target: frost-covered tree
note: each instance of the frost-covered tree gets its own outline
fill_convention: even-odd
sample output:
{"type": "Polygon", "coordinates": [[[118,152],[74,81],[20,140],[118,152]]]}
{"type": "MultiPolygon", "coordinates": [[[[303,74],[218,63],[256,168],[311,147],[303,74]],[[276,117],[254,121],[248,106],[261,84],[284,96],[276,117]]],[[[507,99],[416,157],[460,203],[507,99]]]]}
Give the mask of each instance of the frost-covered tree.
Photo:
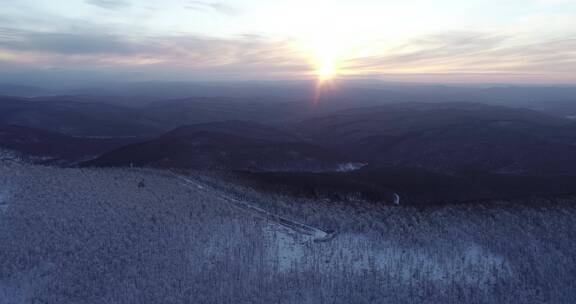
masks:
{"type": "Polygon", "coordinates": [[[463,206],[448,206],[422,210],[397,206],[298,200],[259,194],[206,176],[195,174],[188,177],[198,182],[197,187],[186,187],[168,172],[126,169],[64,169],[8,163],[0,164],[0,193],[4,193],[8,206],[0,215],[0,303],[338,303],[576,303],[576,291],[573,286],[576,270],[574,235],[576,208],[571,200],[540,202],[525,204],[495,203],[463,206]],[[266,210],[325,230],[332,229],[339,233],[327,242],[313,242],[309,236],[300,234],[231,202],[232,197],[266,210]]]}

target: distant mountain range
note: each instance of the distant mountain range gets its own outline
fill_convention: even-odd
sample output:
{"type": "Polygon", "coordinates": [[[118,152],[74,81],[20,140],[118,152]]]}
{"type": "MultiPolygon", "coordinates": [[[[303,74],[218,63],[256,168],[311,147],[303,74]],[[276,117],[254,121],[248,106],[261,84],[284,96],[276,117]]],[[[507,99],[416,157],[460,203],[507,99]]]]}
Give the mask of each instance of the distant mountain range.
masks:
{"type": "Polygon", "coordinates": [[[498,173],[531,173],[570,174],[576,170],[576,124],[568,120],[549,116],[535,111],[477,104],[455,103],[443,104],[403,104],[348,110],[321,117],[305,120],[295,126],[295,130],[323,145],[344,152],[351,157],[377,165],[413,166],[446,173],[471,170],[498,173]]]}
{"type": "Polygon", "coordinates": [[[388,198],[399,193],[407,202],[444,201],[460,201],[508,196],[566,194],[576,192],[576,149],[576,121],[560,116],[523,108],[460,102],[432,103],[428,102],[394,103],[374,105],[338,100],[316,104],[301,102],[269,102],[239,98],[191,98],[168,100],[142,99],[140,104],[137,97],[51,96],[31,98],[0,97],[0,147],[8,157],[12,152],[33,157],[35,162],[70,165],[127,167],[136,166],[218,171],[233,174],[235,182],[242,181],[256,188],[303,194],[345,197],[388,198]]]}
{"type": "Polygon", "coordinates": [[[103,103],[80,102],[67,100],[56,100],[48,101],[41,99],[35,99],[4,97],[0,97],[0,124],[9,125],[16,125],[45,130],[75,136],[107,137],[134,136],[145,136],[159,133],[162,129],[157,123],[142,115],[133,109],[125,107],[103,103]]]}
{"type": "Polygon", "coordinates": [[[336,153],[302,140],[291,134],[259,123],[236,121],[228,121],[205,124],[191,125],[178,128],[151,141],[130,145],[105,154],[98,158],[85,164],[89,166],[142,166],[228,170],[269,171],[333,171],[344,170],[350,162],[347,158],[336,153]]]}
{"type": "MultiPolygon", "coordinates": [[[[158,138],[144,144],[150,148],[159,142],[176,146],[183,151],[190,151],[189,144],[195,142],[209,144],[222,153],[232,149],[237,155],[242,142],[244,153],[266,158],[263,154],[283,155],[279,143],[291,146],[281,148],[300,150],[304,158],[325,159],[333,163],[332,154],[345,155],[337,158],[379,166],[410,166],[448,173],[472,170],[506,173],[569,174],[574,171],[574,144],[576,140],[576,123],[572,120],[551,116],[531,110],[473,103],[401,103],[355,108],[349,103],[336,102],[332,105],[313,106],[300,103],[269,103],[227,98],[194,98],[166,101],[142,100],[143,105],[133,106],[138,98],[112,97],[102,100],[93,96],[67,96],[30,98],[0,97],[0,124],[52,132],[36,138],[44,138],[73,146],[91,146],[80,142],[78,137],[94,139],[114,139],[120,143],[141,141],[141,137],[158,138]],[[260,145],[264,146],[273,140],[277,141],[274,147],[269,147],[262,155],[251,150],[260,145]],[[270,129],[283,133],[270,135],[265,139],[255,136],[270,129]],[[232,119],[261,122],[259,126],[230,122],[232,119]],[[77,137],[67,141],[63,136],[77,137]]],[[[218,167],[218,162],[227,162],[224,167],[245,168],[250,166],[228,157],[212,157],[213,164],[204,167],[218,167]]],[[[47,152],[39,148],[31,148],[26,152],[47,152]]],[[[141,158],[131,163],[149,163],[141,158]]],[[[289,160],[288,154],[278,158],[289,160]]],[[[91,155],[102,152],[96,148],[91,155]]]]}
{"type": "Polygon", "coordinates": [[[0,125],[0,147],[6,150],[18,152],[21,155],[34,157],[48,163],[57,161],[63,163],[70,163],[87,159],[134,142],[144,140],[141,138],[88,138],[74,137],[48,131],[26,127],[10,125],[0,125]]]}

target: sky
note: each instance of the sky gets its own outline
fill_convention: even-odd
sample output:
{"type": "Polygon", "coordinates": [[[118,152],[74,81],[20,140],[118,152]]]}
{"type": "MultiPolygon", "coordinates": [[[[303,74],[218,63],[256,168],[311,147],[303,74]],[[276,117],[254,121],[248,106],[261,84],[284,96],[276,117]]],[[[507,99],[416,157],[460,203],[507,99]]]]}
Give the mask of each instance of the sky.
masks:
{"type": "Polygon", "coordinates": [[[19,0],[0,0],[0,82],[85,81],[120,80],[133,81],[163,80],[170,81],[352,79],[368,79],[411,82],[461,83],[576,84],[576,0],[324,0],[19,0]]]}

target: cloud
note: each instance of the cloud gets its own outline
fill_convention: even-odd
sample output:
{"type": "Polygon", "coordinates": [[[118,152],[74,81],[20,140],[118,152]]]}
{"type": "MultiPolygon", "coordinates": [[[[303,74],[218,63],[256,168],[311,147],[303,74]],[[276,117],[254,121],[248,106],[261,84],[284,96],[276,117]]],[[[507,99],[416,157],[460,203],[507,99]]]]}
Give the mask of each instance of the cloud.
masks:
{"type": "Polygon", "coordinates": [[[88,71],[106,70],[121,73],[135,70],[154,76],[162,74],[166,77],[180,77],[177,75],[203,75],[210,78],[225,77],[229,78],[262,75],[283,75],[289,77],[303,73],[309,68],[306,64],[292,48],[289,41],[276,41],[259,36],[249,35],[226,39],[189,35],[153,36],[140,36],[136,37],[117,34],[105,34],[99,31],[85,32],[44,32],[4,29],[0,28],[0,62],[18,64],[26,68],[42,67],[45,73],[51,72],[45,68],[78,69],[88,71]]]}
{"type": "Polygon", "coordinates": [[[547,4],[576,4],[576,0],[536,0],[540,3],[547,4]]]}
{"type": "MultiPolygon", "coordinates": [[[[296,48],[297,44],[291,40],[274,40],[267,37],[255,35],[244,35],[231,38],[214,38],[196,35],[129,35],[103,28],[85,26],[74,30],[49,32],[45,31],[17,30],[0,26],[0,61],[5,75],[7,66],[13,71],[25,71],[42,70],[46,75],[63,69],[123,75],[137,75],[170,79],[192,77],[214,79],[219,77],[229,79],[247,77],[256,79],[301,77],[310,73],[312,68],[308,57],[296,48]]],[[[550,79],[571,78],[576,66],[576,36],[569,33],[555,37],[512,34],[499,34],[480,32],[457,31],[424,36],[394,47],[388,47],[369,56],[349,58],[341,64],[342,74],[375,77],[386,75],[439,75],[481,75],[476,77],[491,77],[485,75],[527,75],[544,75],[550,79]]]]}
{"type": "Polygon", "coordinates": [[[28,31],[0,28],[0,47],[5,49],[25,51],[67,54],[99,54],[106,53],[110,54],[119,53],[131,53],[133,45],[127,39],[112,35],[86,32],[82,33],[41,32],[28,31]]]}
{"type": "Polygon", "coordinates": [[[106,9],[119,9],[124,8],[130,6],[130,3],[126,0],[85,0],[86,3],[106,9]]]}
{"type": "Polygon", "coordinates": [[[367,57],[350,59],[347,63],[347,70],[374,74],[383,73],[486,73],[552,73],[576,70],[576,38],[572,35],[567,35],[555,38],[529,37],[520,37],[516,35],[510,35],[470,32],[451,32],[443,34],[428,36],[417,39],[398,47],[390,49],[378,55],[367,57]]]}
{"type": "Polygon", "coordinates": [[[192,0],[187,2],[185,8],[198,11],[212,11],[220,13],[227,15],[233,15],[237,14],[237,10],[230,6],[215,2],[199,1],[192,0]]]}

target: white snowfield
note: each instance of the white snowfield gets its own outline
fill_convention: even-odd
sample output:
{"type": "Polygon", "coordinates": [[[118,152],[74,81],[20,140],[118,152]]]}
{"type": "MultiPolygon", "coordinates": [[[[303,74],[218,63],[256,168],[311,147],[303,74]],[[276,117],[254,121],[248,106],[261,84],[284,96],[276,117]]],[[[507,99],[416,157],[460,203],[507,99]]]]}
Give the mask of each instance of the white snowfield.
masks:
{"type": "Polygon", "coordinates": [[[170,172],[133,169],[64,169],[0,162],[0,189],[6,190],[9,207],[0,213],[0,304],[41,303],[53,304],[147,303],[339,303],[575,303],[576,245],[572,237],[576,232],[576,208],[572,202],[544,202],[536,207],[512,206],[506,204],[453,206],[425,210],[387,205],[378,206],[332,202],[296,201],[283,197],[262,196],[256,202],[248,191],[245,199],[230,195],[222,189],[234,186],[223,183],[217,188],[198,175],[176,177],[170,172]],[[328,229],[338,231],[338,236],[324,242],[314,242],[328,229]]]}

